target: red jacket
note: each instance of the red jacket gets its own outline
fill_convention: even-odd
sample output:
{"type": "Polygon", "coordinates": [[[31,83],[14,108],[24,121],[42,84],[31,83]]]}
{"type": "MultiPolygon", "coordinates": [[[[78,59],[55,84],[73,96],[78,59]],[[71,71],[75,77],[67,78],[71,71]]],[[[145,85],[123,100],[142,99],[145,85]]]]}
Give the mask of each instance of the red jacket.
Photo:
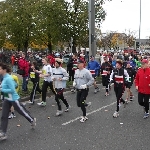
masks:
{"type": "Polygon", "coordinates": [[[14,55],[13,57],[12,55],[11,60],[12,65],[14,65],[15,59],[14,55]]]}
{"type": "Polygon", "coordinates": [[[25,58],[20,58],[18,62],[18,65],[19,69],[25,70],[25,74],[21,76],[26,77],[28,76],[29,68],[29,62],[24,59],[25,58]]]}
{"type": "Polygon", "coordinates": [[[150,68],[145,68],[147,69],[140,68],[142,69],[139,69],[136,75],[135,80],[135,85],[138,86],[138,92],[145,94],[150,94],[150,68]]]}
{"type": "Polygon", "coordinates": [[[51,66],[55,66],[55,58],[53,56],[50,55],[46,57],[51,61],[49,62],[51,66]]]}

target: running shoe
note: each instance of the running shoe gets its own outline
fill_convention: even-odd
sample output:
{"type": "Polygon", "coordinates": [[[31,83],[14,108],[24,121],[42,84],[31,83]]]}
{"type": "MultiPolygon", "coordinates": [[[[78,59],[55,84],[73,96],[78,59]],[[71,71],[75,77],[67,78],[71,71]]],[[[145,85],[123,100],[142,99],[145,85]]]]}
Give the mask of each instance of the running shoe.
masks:
{"type": "Polygon", "coordinates": [[[34,128],[36,125],[36,119],[35,117],[31,123],[32,128],[34,128]]]}
{"type": "Polygon", "coordinates": [[[108,94],[106,91],[105,96],[109,96],[109,92],[108,94]]]}
{"type": "Polygon", "coordinates": [[[0,133],[0,140],[6,140],[7,138],[6,134],[5,134],[1,132],[0,133]]]}
{"type": "Polygon", "coordinates": [[[82,115],[80,122],[83,123],[87,120],[89,119],[85,116],[83,117],[82,115]]]}
{"type": "Polygon", "coordinates": [[[149,117],[149,113],[145,113],[143,118],[145,119],[149,117]]]}
{"type": "Polygon", "coordinates": [[[62,115],[63,111],[61,110],[57,110],[56,115],[57,116],[58,116],[62,115]]]}
{"type": "Polygon", "coordinates": [[[71,107],[70,104],[67,108],[66,106],[65,112],[68,112],[71,107]]]}
{"type": "Polygon", "coordinates": [[[119,114],[116,110],[113,115],[114,118],[116,118],[120,115],[119,114]]]}
{"type": "Polygon", "coordinates": [[[11,113],[8,118],[9,119],[15,118],[16,116],[16,115],[11,113]]]}
{"type": "Polygon", "coordinates": [[[35,103],[29,100],[29,101],[26,103],[34,105],[33,104],[35,103]]]}
{"type": "Polygon", "coordinates": [[[43,102],[37,103],[37,105],[42,106],[46,106],[46,102],[45,102],[41,101],[43,102]]]}

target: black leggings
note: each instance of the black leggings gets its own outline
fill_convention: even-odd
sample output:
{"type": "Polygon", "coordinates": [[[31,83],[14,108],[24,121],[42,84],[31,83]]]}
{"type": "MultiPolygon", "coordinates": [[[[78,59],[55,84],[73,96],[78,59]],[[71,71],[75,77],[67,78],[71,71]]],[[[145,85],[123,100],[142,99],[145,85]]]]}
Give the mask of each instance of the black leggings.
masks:
{"type": "Polygon", "coordinates": [[[145,108],[146,113],[148,113],[149,109],[149,100],[150,94],[144,94],[139,92],[138,95],[138,101],[139,105],[146,107],[145,108]]]}
{"type": "Polygon", "coordinates": [[[69,70],[69,81],[74,81],[74,78],[75,70],[69,70]]]}
{"type": "Polygon", "coordinates": [[[85,101],[88,94],[89,89],[85,89],[83,90],[77,90],[77,105],[79,108],[80,106],[83,113],[83,116],[86,116],[86,108],[85,101]]]}
{"type": "Polygon", "coordinates": [[[109,90],[109,75],[105,76],[102,76],[102,82],[103,86],[105,86],[106,91],[108,94],[109,90]]]}
{"type": "Polygon", "coordinates": [[[47,89],[49,86],[51,90],[54,94],[55,96],[56,94],[56,92],[53,87],[53,82],[49,82],[44,80],[42,87],[42,101],[45,102],[46,102],[46,97],[47,89]]]}
{"type": "Polygon", "coordinates": [[[35,97],[36,93],[37,90],[41,95],[42,90],[39,88],[39,82],[33,82],[33,86],[32,91],[30,95],[30,101],[33,102],[34,102],[35,97]]]}
{"type": "Polygon", "coordinates": [[[58,110],[62,110],[60,102],[60,98],[66,106],[67,107],[69,107],[68,103],[64,97],[63,94],[64,89],[55,89],[57,94],[55,95],[55,99],[57,103],[58,107],[58,110]]]}
{"type": "Polygon", "coordinates": [[[6,133],[7,131],[8,122],[8,118],[11,106],[13,106],[16,111],[21,115],[23,116],[31,123],[33,120],[34,119],[26,109],[18,100],[14,101],[10,102],[12,101],[4,100],[2,104],[2,109],[1,124],[1,128],[2,132],[6,133]]]}
{"type": "Polygon", "coordinates": [[[123,102],[124,104],[124,99],[123,101],[122,96],[124,92],[124,88],[121,84],[121,87],[120,85],[118,86],[114,85],[114,90],[116,95],[117,101],[117,110],[116,110],[118,113],[119,109],[119,103],[123,102]]]}

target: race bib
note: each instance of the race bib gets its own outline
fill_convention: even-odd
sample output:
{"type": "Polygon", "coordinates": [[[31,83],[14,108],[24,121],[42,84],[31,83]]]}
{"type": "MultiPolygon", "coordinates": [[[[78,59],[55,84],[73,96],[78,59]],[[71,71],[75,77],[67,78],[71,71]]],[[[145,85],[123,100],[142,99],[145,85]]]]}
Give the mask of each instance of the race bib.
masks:
{"type": "Polygon", "coordinates": [[[35,72],[30,72],[30,78],[35,78],[35,72]]]}
{"type": "Polygon", "coordinates": [[[42,74],[46,74],[46,70],[42,70],[42,74]]]}

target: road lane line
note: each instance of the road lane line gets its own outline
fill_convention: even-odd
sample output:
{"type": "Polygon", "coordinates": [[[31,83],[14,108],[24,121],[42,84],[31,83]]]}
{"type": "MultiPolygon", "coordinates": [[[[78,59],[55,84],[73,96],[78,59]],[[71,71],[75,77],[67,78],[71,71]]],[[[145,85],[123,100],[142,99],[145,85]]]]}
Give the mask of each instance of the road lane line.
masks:
{"type": "MultiPolygon", "coordinates": [[[[87,113],[87,117],[88,116],[94,113],[101,111],[101,110],[111,106],[115,104],[117,102],[114,102],[110,104],[97,109],[91,112],[87,113]]],[[[62,124],[64,126],[74,122],[81,118],[81,117],[82,116],[78,117],[69,121],[62,124]]]]}

